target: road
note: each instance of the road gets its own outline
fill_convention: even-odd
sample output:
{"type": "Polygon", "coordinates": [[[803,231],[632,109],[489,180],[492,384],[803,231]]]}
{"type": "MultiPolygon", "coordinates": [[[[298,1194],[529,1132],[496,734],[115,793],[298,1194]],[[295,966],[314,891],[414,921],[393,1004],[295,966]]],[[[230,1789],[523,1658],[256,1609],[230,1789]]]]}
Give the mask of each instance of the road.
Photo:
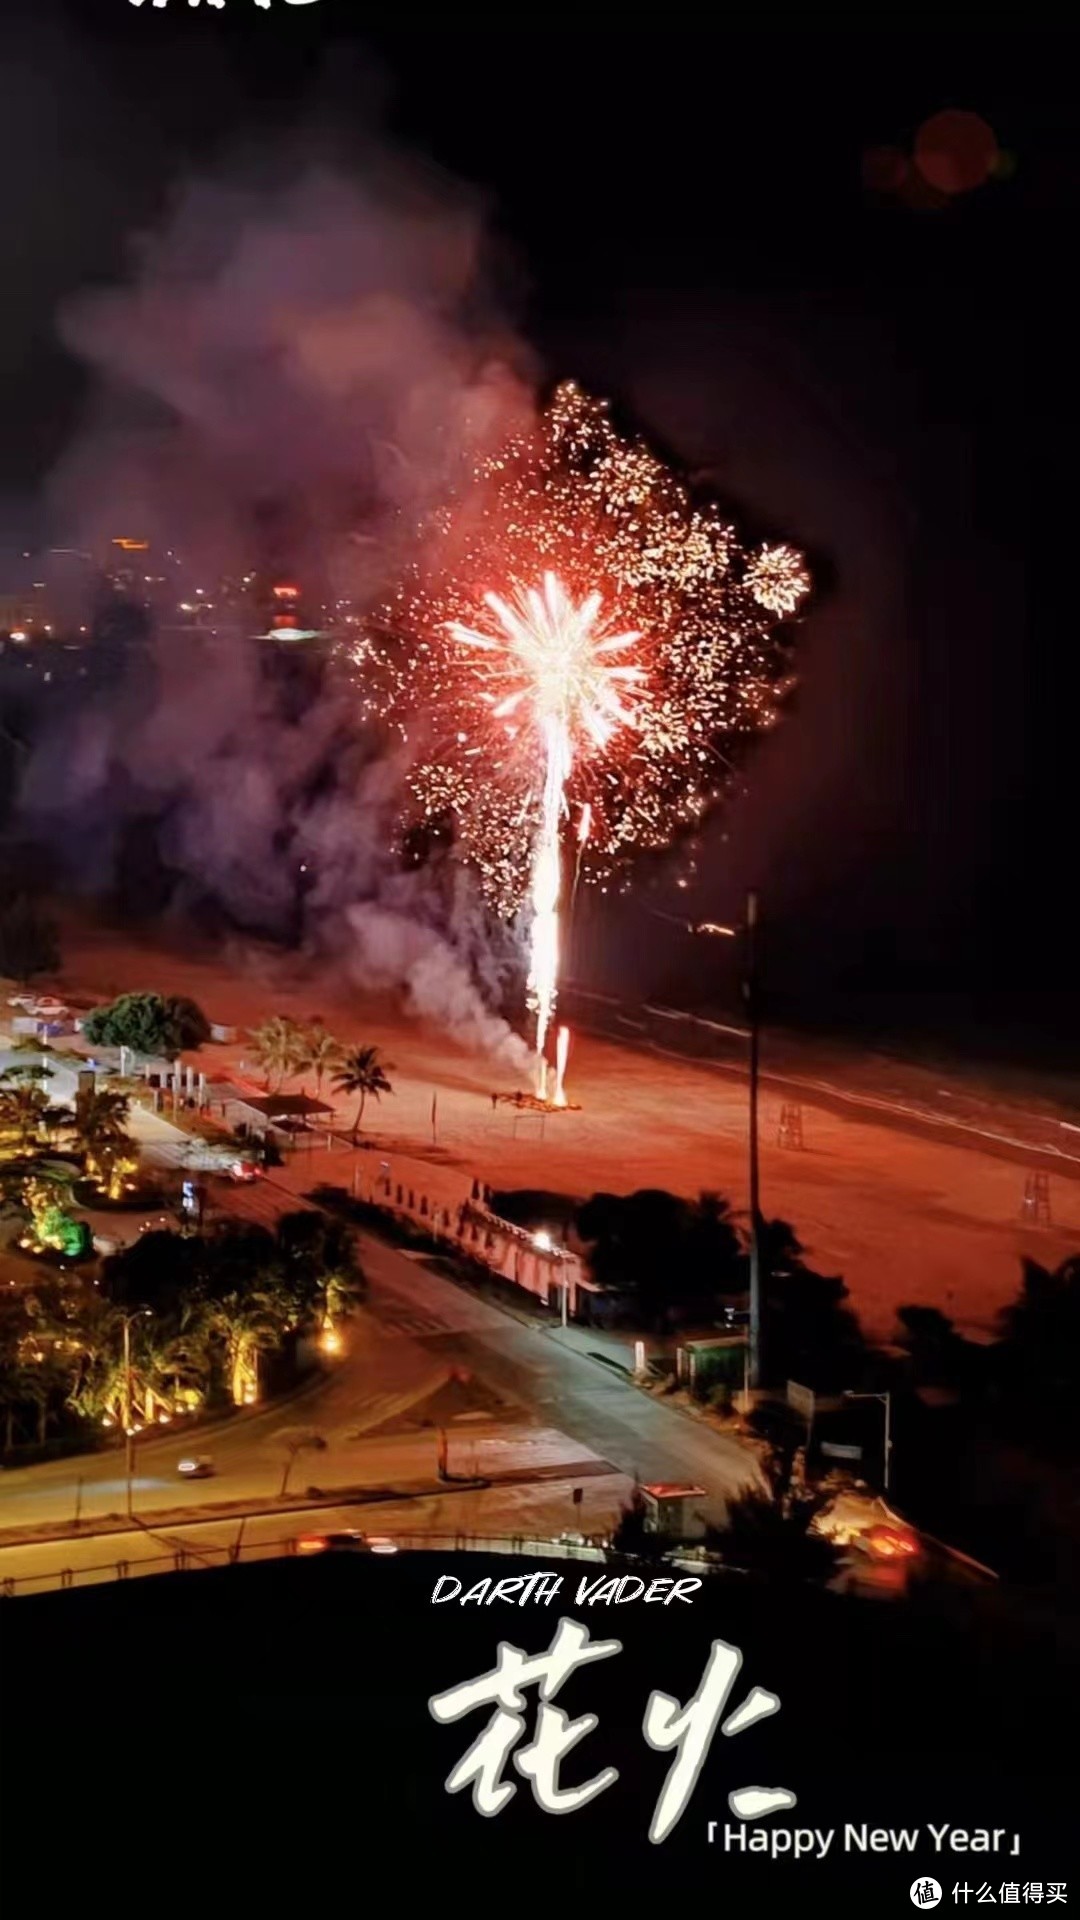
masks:
{"type": "MultiPolygon", "coordinates": [[[[752,1458],[735,1441],[642,1394],[625,1377],[563,1343],[558,1330],[519,1320],[369,1235],[361,1235],[360,1256],[371,1287],[367,1307],[349,1326],[347,1351],[332,1373],[282,1403],[239,1415],[212,1431],[201,1429],[184,1446],[178,1426],[137,1443],[133,1497],[136,1514],[273,1496],[278,1491],[288,1456],[286,1435],[300,1427],[319,1432],[325,1448],[298,1453],[290,1473],[293,1486],[400,1489],[430,1486],[436,1475],[436,1436],[430,1431],[376,1431],[441,1386],[452,1367],[482,1383],[489,1411],[450,1429],[448,1468],[496,1480],[500,1474],[607,1478],[611,1518],[635,1478],[696,1483],[707,1491],[702,1505],[711,1518],[722,1519],[726,1497],[753,1476],[752,1458]],[[182,1483],[176,1469],[184,1451],[211,1454],[217,1470],[211,1479],[182,1483]]],[[[112,1451],[0,1474],[0,1530],[72,1520],[78,1508],[82,1522],[125,1511],[127,1491],[122,1454],[112,1451]]],[[[296,1202],[284,1189],[270,1191],[267,1183],[255,1192],[237,1191],[234,1203],[261,1218],[296,1202]]]]}

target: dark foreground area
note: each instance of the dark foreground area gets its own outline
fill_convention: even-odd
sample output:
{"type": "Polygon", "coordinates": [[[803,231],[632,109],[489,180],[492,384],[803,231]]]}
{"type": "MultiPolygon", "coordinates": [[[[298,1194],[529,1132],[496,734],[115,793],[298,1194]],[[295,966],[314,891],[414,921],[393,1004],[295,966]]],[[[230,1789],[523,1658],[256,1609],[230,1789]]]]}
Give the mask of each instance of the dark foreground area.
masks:
{"type": "MultiPolygon", "coordinates": [[[[8,1866],[62,1867],[81,1904],[124,1883],[149,1895],[173,1886],[202,1912],[231,1912],[238,1896],[271,1912],[366,1906],[380,1883],[396,1901],[463,1892],[504,1906],[581,1891],[609,1897],[750,1894],[783,1913],[821,1894],[848,1911],[908,1912],[910,1884],[921,1873],[972,1888],[1068,1880],[1077,1863],[1073,1729],[1079,1698],[1076,1653],[1053,1624],[1009,1618],[1002,1595],[927,1595],[908,1606],[716,1581],[683,1606],[579,1604],[578,1581],[610,1577],[610,1569],[559,1562],[563,1585],[550,1605],[431,1606],[436,1579],[451,1571],[465,1583],[528,1573],[531,1562],[476,1558],[330,1556],[173,1576],[8,1602],[0,1607],[3,1654],[3,1825],[8,1866]],[[535,1655],[548,1647],[563,1617],[623,1650],[571,1673],[554,1701],[569,1714],[598,1716],[561,1768],[564,1791],[613,1766],[620,1777],[586,1807],[556,1816],[542,1810],[511,1761],[504,1774],[518,1789],[503,1810],[485,1818],[443,1783],[494,1712],[487,1703],[453,1723],[436,1724],[428,1699],[490,1671],[502,1639],[535,1655]],[[718,1638],[744,1654],[724,1718],[758,1685],[780,1696],[780,1711],[730,1738],[716,1732],[682,1817],[664,1842],[649,1844],[648,1829],[674,1756],[646,1743],[642,1717],[654,1689],[685,1703],[696,1693],[718,1638]],[[825,1860],[723,1851],[725,1823],[750,1835],[788,1828],[837,1830],[825,1860]],[[728,1811],[728,1794],[747,1786],[788,1788],[797,1806],[742,1824],[728,1811]],[[1007,1830],[998,1852],[936,1853],[928,1825],[1007,1830]],[[844,1852],[844,1826],[919,1830],[913,1851],[844,1852]]],[[[526,1689],[520,1747],[533,1737],[537,1686],[526,1689]]]]}

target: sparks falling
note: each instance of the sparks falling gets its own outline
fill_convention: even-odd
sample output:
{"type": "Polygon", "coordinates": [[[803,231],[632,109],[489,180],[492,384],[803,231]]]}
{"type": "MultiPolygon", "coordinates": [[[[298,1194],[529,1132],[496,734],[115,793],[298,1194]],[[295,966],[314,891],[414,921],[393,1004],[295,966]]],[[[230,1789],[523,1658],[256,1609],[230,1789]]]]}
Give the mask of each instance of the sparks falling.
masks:
{"type": "MultiPolygon", "coordinates": [[[[637,631],[607,634],[601,622],[602,602],[599,592],[577,605],[555,574],[546,573],[542,592],[519,585],[509,603],[492,592],[485,596],[495,633],[449,622],[451,639],[482,654],[491,685],[478,690],[495,723],[505,723],[512,739],[523,720],[542,752],[543,770],[538,828],[532,862],[530,963],[527,984],[530,1008],[535,1012],[539,1094],[546,1096],[548,1035],[555,1008],[560,953],[561,847],[564,820],[568,817],[567,789],[578,745],[604,753],[618,730],[636,726],[633,697],[645,670],[622,656],[642,638],[637,631]]],[[[557,1073],[556,1092],[561,1095],[561,1073],[557,1073]]]]}
{"type": "Polygon", "coordinates": [[[565,874],[564,842],[573,835],[572,877],[606,889],[642,851],[661,849],[694,830],[730,789],[743,744],[772,725],[791,679],[789,647],[776,630],[781,619],[797,611],[811,586],[801,555],[786,545],[747,550],[713,504],[696,504],[685,484],[647,447],[618,433],[605,406],[570,383],[561,386],[536,424],[480,467],[422,536],[397,589],[357,653],[369,708],[398,723],[411,748],[409,826],[452,821],[457,850],[478,869],[490,905],[508,920],[525,910],[530,926],[528,996],[537,1020],[538,1090],[546,1097],[549,1040],[556,1001],[565,874]]]}

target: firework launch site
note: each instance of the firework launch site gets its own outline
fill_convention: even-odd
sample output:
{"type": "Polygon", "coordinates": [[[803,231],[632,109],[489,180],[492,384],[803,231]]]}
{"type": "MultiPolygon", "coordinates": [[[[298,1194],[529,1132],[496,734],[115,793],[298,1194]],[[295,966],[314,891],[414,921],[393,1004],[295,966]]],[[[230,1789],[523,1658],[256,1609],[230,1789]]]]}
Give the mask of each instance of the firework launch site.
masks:
{"type": "MultiPolygon", "coordinates": [[[[358,1190],[373,1194],[387,1162],[392,1184],[455,1213],[480,1187],[545,1194],[578,1206],[594,1193],[660,1189],[691,1199],[711,1190],[725,1196],[745,1230],[748,1215],[746,1045],[731,1031],[710,1058],[688,1057],[670,1030],[680,1024],[675,1009],[649,1016],[568,988],[564,1001],[575,1022],[565,1110],[554,1110],[518,1086],[522,1057],[502,1065],[406,1010],[391,994],[365,998],[266,949],[240,948],[228,962],[123,938],[84,923],[69,934],[64,992],[100,999],[152,979],[164,992],[190,996],[236,1037],[192,1056],[218,1080],[262,1089],[265,1077],[249,1037],[275,1013],[303,1023],[316,1014],[346,1047],[363,1038],[388,1061],[394,1094],[368,1107],[356,1156],[358,1190]],[[626,1038],[629,1013],[638,1031],[626,1038]]],[[[1062,1259],[1080,1234],[1080,1156],[1073,1153],[1066,1108],[999,1091],[991,1075],[958,1074],[944,1087],[941,1073],[779,1033],[765,1039],[760,1127],[763,1214],[791,1222],[814,1269],[843,1278],[863,1330],[880,1342],[895,1337],[899,1307],[937,1308],[961,1328],[986,1338],[1014,1296],[1023,1259],[1062,1259]],[[1040,1172],[1048,1183],[1049,1205],[1038,1218],[1027,1199],[1040,1172]],[[798,1138],[785,1141],[784,1122],[797,1114],[798,1138]]],[[[281,1177],[296,1191],[355,1175],[342,1145],[350,1136],[354,1102],[325,1086],[336,1141],[329,1151],[309,1132],[281,1177]]],[[[314,1091],[313,1074],[302,1071],[289,1085],[314,1091]]]]}
{"type": "Polygon", "coordinates": [[[146,1903],[171,1885],[208,1914],[307,1912],[343,1884],[424,1915],[467,1893],[583,1910],[636,1898],[779,1913],[1064,1903],[1077,1786],[1060,1755],[1080,1697],[1080,1009],[1069,845],[1080,694],[1072,553],[1073,228],[1080,191],[1073,42],[1034,23],[735,12],[377,10],[327,0],[8,0],[0,30],[11,261],[0,331],[0,1586],[4,1863],[66,1868],[79,1899],[146,1903]]]}

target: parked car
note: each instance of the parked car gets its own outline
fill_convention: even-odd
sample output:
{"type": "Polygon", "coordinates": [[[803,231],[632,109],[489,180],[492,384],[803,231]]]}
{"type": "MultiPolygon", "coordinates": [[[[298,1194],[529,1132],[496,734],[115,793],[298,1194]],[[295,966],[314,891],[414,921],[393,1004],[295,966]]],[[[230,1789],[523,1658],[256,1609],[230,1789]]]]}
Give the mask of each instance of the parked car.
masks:
{"type": "Polygon", "coordinates": [[[231,1164],[229,1171],[230,1178],[236,1183],[252,1183],[260,1177],[262,1169],[256,1162],[242,1159],[238,1159],[231,1164]]]}
{"type": "Polygon", "coordinates": [[[31,1013],[37,1008],[37,996],[30,993],[22,993],[10,997],[7,1004],[11,1007],[20,1008],[31,1013]]]}
{"type": "Polygon", "coordinates": [[[69,1010],[63,1002],[53,996],[42,996],[33,1001],[30,1007],[30,1011],[43,1020],[53,1020],[61,1018],[67,1015],[69,1010]]]}
{"type": "Polygon", "coordinates": [[[215,1471],[212,1459],[207,1456],[189,1456],[180,1460],[178,1467],[178,1474],[185,1479],[201,1479],[212,1476],[215,1471]]]}

